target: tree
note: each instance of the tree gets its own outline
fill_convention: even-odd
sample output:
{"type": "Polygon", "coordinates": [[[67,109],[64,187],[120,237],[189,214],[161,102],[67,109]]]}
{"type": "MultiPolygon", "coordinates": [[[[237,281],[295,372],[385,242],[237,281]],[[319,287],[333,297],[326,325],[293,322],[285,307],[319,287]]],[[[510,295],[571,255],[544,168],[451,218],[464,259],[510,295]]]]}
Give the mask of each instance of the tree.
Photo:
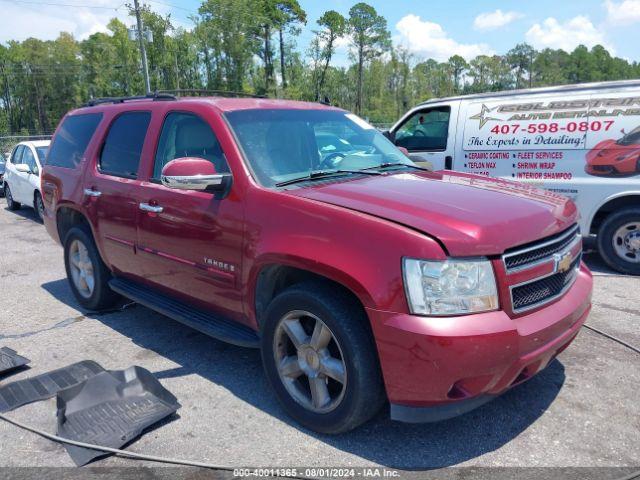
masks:
{"type": "Polygon", "coordinates": [[[459,55],[455,55],[450,57],[448,61],[449,68],[451,72],[454,87],[456,92],[460,92],[460,77],[465,71],[469,69],[469,65],[464,58],[459,55]]]}
{"type": "Polygon", "coordinates": [[[376,10],[371,6],[362,2],[353,6],[349,12],[349,17],[348,26],[357,61],[357,88],[355,109],[358,114],[362,113],[363,87],[363,75],[365,63],[374,58],[380,55],[390,47],[390,34],[387,28],[387,23],[385,18],[377,14],[376,10]]]}
{"type": "Polygon", "coordinates": [[[284,32],[287,27],[291,33],[297,34],[301,31],[294,25],[299,24],[306,24],[306,12],[300,6],[297,0],[280,0],[275,2],[275,8],[276,24],[279,36],[279,46],[282,86],[283,88],[287,88],[284,32]]]}
{"type": "Polygon", "coordinates": [[[317,21],[318,25],[323,29],[316,33],[316,39],[317,45],[320,49],[320,56],[324,61],[316,87],[315,94],[315,99],[319,100],[320,96],[325,84],[327,70],[331,60],[335,52],[336,45],[336,41],[346,34],[347,21],[342,15],[335,11],[329,10],[322,15],[317,21]]]}
{"type": "Polygon", "coordinates": [[[570,80],[570,83],[577,83],[593,81],[594,74],[596,67],[594,60],[586,46],[580,45],[569,55],[569,69],[568,76],[570,80]]]}
{"type": "Polygon", "coordinates": [[[535,57],[537,53],[533,47],[526,43],[517,44],[517,45],[506,54],[507,60],[516,73],[516,88],[522,88],[525,82],[525,72],[528,72],[528,86],[531,87],[533,83],[533,66],[535,57]]]}
{"type": "Polygon", "coordinates": [[[252,66],[253,56],[259,53],[259,40],[256,34],[259,30],[260,17],[255,15],[253,2],[249,0],[206,0],[201,6],[199,10],[201,17],[198,34],[201,39],[204,57],[212,78],[214,88],[222,88],[233,91],[242,91],[252,66]]]}

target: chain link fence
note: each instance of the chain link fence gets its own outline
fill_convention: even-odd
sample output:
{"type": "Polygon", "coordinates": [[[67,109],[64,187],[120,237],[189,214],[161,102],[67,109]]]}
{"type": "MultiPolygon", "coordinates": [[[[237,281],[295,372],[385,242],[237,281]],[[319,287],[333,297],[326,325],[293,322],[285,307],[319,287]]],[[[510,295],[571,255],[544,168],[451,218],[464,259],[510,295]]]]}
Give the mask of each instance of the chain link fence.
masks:
{"type": "Polygon", "coordinates": [[[45,134],[40,135],[10,135],[0,136],[0,154],[5,160],[8,160],[10,156],[13,149],[18,143],[26,141],[45,140],[50,140],[52,136],[45,134]]]}

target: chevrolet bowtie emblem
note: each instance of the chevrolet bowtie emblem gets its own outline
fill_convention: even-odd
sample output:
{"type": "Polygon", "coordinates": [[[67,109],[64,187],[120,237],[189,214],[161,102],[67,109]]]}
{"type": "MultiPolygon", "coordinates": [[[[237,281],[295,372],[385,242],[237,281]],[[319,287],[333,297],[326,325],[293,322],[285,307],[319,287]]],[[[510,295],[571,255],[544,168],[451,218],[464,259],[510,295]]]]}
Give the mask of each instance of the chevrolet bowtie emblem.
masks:
{"type": "Polygon", "coordinates": [[[570,252],[567,252],[561,255],[557,253],[555,257],[556,263],[556,271],[562,273],[567,272],[571,267],[573,261],[572,256],[570,252]]]}

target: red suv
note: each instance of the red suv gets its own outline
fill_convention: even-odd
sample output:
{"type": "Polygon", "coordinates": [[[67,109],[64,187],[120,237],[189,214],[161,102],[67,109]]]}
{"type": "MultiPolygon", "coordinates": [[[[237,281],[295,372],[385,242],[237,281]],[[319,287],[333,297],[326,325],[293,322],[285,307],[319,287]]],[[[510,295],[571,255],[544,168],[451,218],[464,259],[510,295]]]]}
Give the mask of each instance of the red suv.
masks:
{"type": "Polygon", "coordinates": [[[418,166],[363,119],[340,109],[314,103],[244,98],[175,98],[164,95],[151,98],[99,100],[67,114],[56,131],[43,173],[42,186],[47,231],[62,244],[69,284],[82,307],[102,310],[124,296],[213,337],[239,345],[260,348],[266,375],[283,408],[300,423],[318,432],[337,433],[352,429],[372,417],[388,400],[392,419],[413,422],[441,420],[466,412],[538,373],[574,339],[589,312],[593,278],[581,260],[581,241],[575,205],[565,197],[513,183],[449,171],[430,172],[418,166]]]}

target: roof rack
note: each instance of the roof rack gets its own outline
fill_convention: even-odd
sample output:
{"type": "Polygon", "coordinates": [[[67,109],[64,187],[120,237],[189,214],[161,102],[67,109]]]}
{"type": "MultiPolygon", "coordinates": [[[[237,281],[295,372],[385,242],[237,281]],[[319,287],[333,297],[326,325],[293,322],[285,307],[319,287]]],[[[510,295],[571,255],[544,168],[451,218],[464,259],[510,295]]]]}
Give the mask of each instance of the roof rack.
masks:
{"type": "Polygon", "coordinates": [[[242,92],[222,90],[196,89],[176,89],[172,90],[161,90],[156,93],[162,94],[183,95],[204,95],[226,97],[237,97],[256,98],[261,99],[268,98],[264,95],[259,95],[242,92]]]}
{"type": "Polygon", "coordinates": [[[123,103],[128,101],[143,100],[163,101],[170,100],[177,100],[176,96],[163,92],[157,92],[148,95],[138,96],[114,97],[106,97],[91,99],[86,102],[83,106],[87,107],[94,106],[102,104],[114,103],[123,103]]]}

